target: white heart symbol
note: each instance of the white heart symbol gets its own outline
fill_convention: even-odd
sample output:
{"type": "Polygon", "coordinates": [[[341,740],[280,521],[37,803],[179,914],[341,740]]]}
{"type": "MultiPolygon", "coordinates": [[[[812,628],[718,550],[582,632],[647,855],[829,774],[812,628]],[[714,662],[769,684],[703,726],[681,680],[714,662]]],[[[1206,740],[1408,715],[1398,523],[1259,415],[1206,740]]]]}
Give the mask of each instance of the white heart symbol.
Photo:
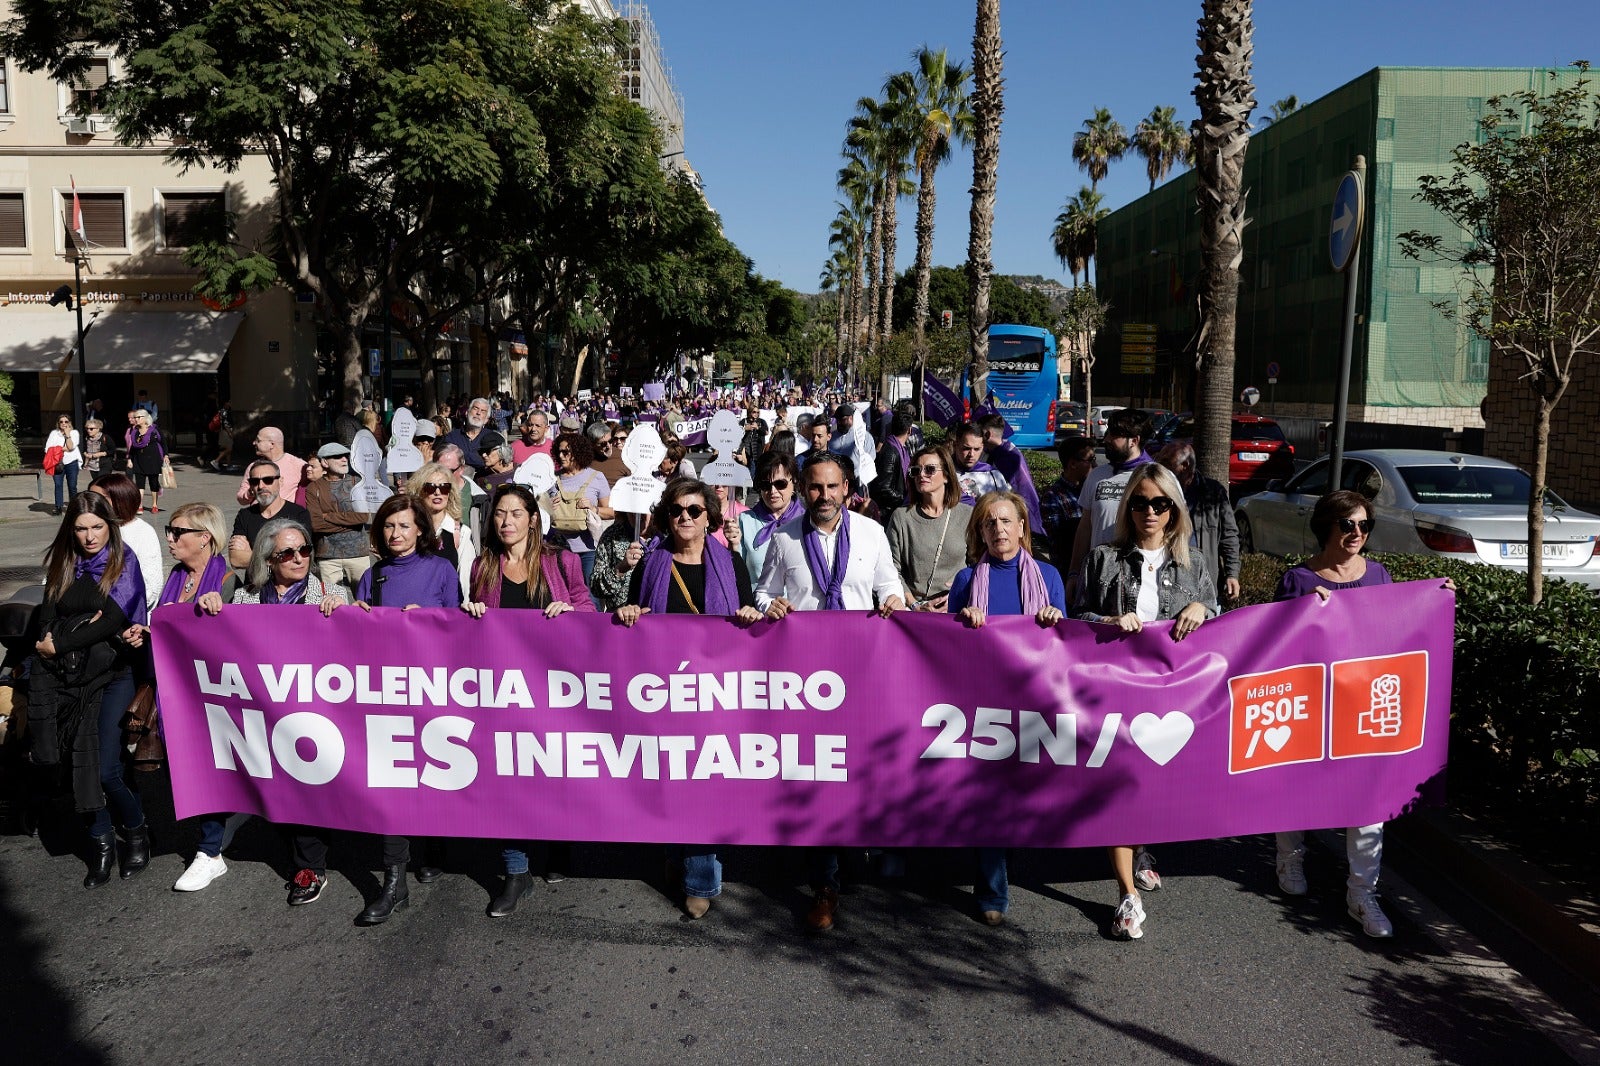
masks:
{"type": "Polygon", "coordinates": [[[1194,723],[1188,715],[1180,711],[1172,711],[1161,717],[1147,711],[1135,717],[1129,727],[1130,736],[1138,747],[1157,764],[1163,766],[1170,762],[1187,744],[1194,732],[1194,723]]]}
{"type": "Polygon", "coordinates": [[[1267,729],[1263,735],[1266,743],[1274,752],[1281,752],[1290,739],[1292,732],[1291,727],[1287,725],[1280,726],[1267,729]]]}

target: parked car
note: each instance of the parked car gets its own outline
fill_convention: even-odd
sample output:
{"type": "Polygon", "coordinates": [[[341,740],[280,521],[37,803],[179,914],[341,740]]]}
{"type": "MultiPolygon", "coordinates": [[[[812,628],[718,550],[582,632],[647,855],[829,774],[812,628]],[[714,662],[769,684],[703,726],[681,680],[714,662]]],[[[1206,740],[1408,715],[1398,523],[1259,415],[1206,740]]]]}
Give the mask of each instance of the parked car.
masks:
{"type": "Polygon", "coordinates": [[[1055,404],[1054,415],[1054,442],[1057,446],[1070,438],[1088,436],[1087,414],[1083,404],[1073,401],[1059,401],[1055,404]]]}
{"type": "Polygon", "coordinates": [[[1091,436],[1097,440],[1103,439],[1107,426],[1109,415],[1114,412],[1123,409],[1119,406],[1090,407],[1088,414],[1088,428],[1091,436]]]}
{"type": "MultiPolygon", "coordinates": [[[[1515,465],[1498,459],[1447,452],[1401,449],[1377,449],[1346,452],[1339,487],[1362,493],[1375,503],[1376,524],[1369,540],[1370,550],[1434,555],[1525,570],[1527,563],[1527,502],[1531,479],[1515,465]]],[[[1242,550],[1282,555],[1309,554],[1318,549],[1309,530],[1309,518],[1318,499],[1329,490],[1330,460],[1323,456],[1287,482],[1273,482],[1266,491],[1241,500],[1236,511],[1242,550]]],[[[1543,555],[1545,573],[1600,589],[1600,517],[1577,510],[1547,492],[1543,555]]]]}
{"type": "MultiPolygon", "coordinates": [[[[1234,498],[1263,489],[1273,479],[1287,479],[1294,474],[1294,450],[1278,423],[1271,418],[1237,413],[1232,418],[1229,464],[1229,486],[1234,498]]],[[[1188,416],[1170,430],[1164,443],[1179,441],[1195,442],[1197,435],[1195,418],[1188,416]]]]}
{"type": "Polygon", "coordinates": [[[1145,447],[1152,455],[1171,442],[1178,427],[1186,420],[1192,420],[1193,414],[1186,412],[1181,414],[1165,413],[1160,419],[1153,419],[1152,431],[1145,447]]]}

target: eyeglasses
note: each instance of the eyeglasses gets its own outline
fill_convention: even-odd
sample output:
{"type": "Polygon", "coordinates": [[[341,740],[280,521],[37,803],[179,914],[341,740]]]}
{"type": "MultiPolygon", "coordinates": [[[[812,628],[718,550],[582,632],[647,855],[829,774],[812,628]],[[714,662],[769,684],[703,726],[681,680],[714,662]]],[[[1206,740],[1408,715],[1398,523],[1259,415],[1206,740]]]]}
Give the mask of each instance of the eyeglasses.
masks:
{"type": "Polygon", "coordinates": [[[199,534],[207,531],[201,529],[190,527],[182,527],[169,524],[166,528],[166,535],[168,539],[176,540],[187,534],[199,534]]]}
{"type": "Polygon", "coordinates": [[[264,484],[271,485],[281,480],[279,475],[263,477],[250,477],[246,479],[249,486],[254,487],[264,484]]]}
{"type": "Polygon", "coordinates": [[[295,547],[286,548],[273,553],[268,557],[271,561],[280,564],[289,562],[297,555],[302,559],[308,559],[312,557],[314,549],[309,545],[302,545],[295,547]]]}
{"type": "Polygon", "coordinates": [[[708,510],[700,505],[687,505],[673,504],[668,507],[667,512],[670,518],[676,519],[686,514],[692,520],[697,520],[708,510]]]}
{"type": "Polygon", "coordinates": [[[941,465],[933,464],[914,466],[911,473],[921,476],[932,476],[942,472],[941,465]]]}
{"type": "Polygon", "coordinates": [[[571,450],[566,448],[562,448],[560,449],[556,449],[553,454],[558,457],[566,456],[570,456],[573,454],[571,450]]]}
{"type": "Polygon", "coordinates": [[[435,441],[435,437],[429,436],[413,436],[413,443],[418,444],[431,444],[435,441]]]}
{"type": "Polygon", "coordinates": [[[1358,531],[1364,535],[1370,534],[1376,524],[1373,519],[1356,520],[1351,518],[1338,518],[1337,523],[1341,532],[1347,534],[1358,531]]]}
{"type": "Polygon", "coordinates": [[[756,487],[760,492],[775,491],[784,491],[788,489],[791,483],[789,479],[779,479],[758,483],[756,487]]]}
{"type": "Polygon", "coordinates": [[[1174,502],[1171,498],[1164,496],[1148,497],[1136,495],[1130,498],[1129,506],[1132,511],[1152,511],[1159,516],[1165,514],[1174,507],[1174,502]]]}
{"type": "Polygon", "coordinates": [[[422,494],[427,495],[444,495],[449,493],[452,487],[450,483],[426,483],[421,486],[422,494]]]}

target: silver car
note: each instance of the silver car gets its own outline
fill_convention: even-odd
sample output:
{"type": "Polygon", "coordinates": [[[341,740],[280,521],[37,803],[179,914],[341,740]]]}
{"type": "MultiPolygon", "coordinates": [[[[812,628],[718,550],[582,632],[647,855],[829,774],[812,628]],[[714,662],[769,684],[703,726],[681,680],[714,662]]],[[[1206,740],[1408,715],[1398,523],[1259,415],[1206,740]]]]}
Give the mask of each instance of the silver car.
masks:
{"type": "MultiPolygon", "coordinates": [[[[1514,465],[1503,460],[1448,452],[1399,449],[1377,449],[1346,452],[1340,488],[1356,490],[1374,502],[1376,523],[1368,544],[1373,551],[1434,555],[1525,570],[1527,563],[1527,506],[1530,478],[1514,465]]],[[[1267,491],[1241,499],[1236,511],[1242,550],[1280,555],[1311,554],[1318,550],[1308,525],[1316,500],[1329,490],[1330,460],[1323,456],[1285,483],[1273,482],[1267,491]]],[[[1574,509],[1547,492],[1543,550],[1544,574],[1600,589],[1600,517],[1574,509]]]]}
{"type": "Polygon", "coordinates": [[[1122,409],[1122,406],[1102,406],[1090,408],[1087,420],[1087,427],[1092,437],[1097,440],[1103,439],[1108,425],[1109,416],[1113,413],[1122,409]]]}

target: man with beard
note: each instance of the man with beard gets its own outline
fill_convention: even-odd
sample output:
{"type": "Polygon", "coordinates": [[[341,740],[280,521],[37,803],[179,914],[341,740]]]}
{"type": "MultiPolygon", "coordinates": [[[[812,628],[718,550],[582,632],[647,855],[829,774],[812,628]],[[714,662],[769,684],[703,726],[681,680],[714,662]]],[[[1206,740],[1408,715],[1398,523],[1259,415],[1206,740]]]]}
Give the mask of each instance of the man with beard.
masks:
{"type": "Polygon", "coordinates": [[[259,458],[248,467],[245,480],[254,494],[254,502],[237,513],[227,547],[229,565],[241,570],[248,568],[252,555],[255,538],[267,521],[277,517],[297,521],[309,530],[312,524],[308,510],[283,495],[285,491],[292,492],[296,486],[286,486],[277,463],[259,458]]]}
{"type": "Polygon", "coordinates": [[[442,440],[438,441],[436,449],[452,444],[459,447],[474,476],[484,472],[485,466],[481,453],[504,440],[501,434],[489,426],[491,414],[490,404],[487,398],[477,397],[468,405],[462,425],[448,433],[442,440]]]}
{"type": "Polygon", "coordinates": [[[1149,416],[1135,409],[1121,408],[1110,416],[1103,442],[1108,463],[1090,470],[1078,496],[1084,514],[1075,537],[1070,569],[1067,575],[1069,603],[1075,599],[1077,578],[1090,549],[1113,541],[1120,502],[1132,472],[1138,467],[1154,461],[1142,446],[1152,428],[1149,416]]]}

